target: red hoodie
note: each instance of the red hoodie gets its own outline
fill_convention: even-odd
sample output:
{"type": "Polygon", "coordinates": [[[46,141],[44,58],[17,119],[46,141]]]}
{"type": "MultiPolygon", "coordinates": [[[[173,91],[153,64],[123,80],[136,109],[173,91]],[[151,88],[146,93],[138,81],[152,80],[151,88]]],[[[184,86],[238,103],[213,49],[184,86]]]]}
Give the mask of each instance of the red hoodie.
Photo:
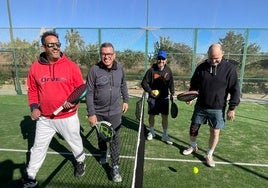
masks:
{"type": "MultiPolygon", "coordinates": [[[[31,108],[31,111],[36,108],[40,109],[42,116],[50,118],[52,114],[57,108],[61,106],[74,89],[84,83],[82,75],[79,66],[75,63],[70,60],[63,54],[60,56],[62,56],[58,61],[53,64],[49,64],[46,58],[44,52],[40,56],[39,60],[34,62],[31,66],[28,75],[27,79],[28,93],[28,104],[31,108]]],[[[72,108],[65,110],[65,109],[56,116],[55,119],[69,117],[76,113],[77,105],[72,108]]]]}

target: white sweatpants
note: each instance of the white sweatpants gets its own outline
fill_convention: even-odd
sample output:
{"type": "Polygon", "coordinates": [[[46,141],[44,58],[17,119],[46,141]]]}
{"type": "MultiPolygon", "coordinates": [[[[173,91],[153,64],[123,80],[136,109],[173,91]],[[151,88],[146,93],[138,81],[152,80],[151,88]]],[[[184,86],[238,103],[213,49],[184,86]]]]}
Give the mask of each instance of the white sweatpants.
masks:
{"type": "Polygon", "coordinates": [[[30,151],[31,151],[30,160],[27,169],[28,176],[35,179],[36,175],[37,174],[45,159],[48,148],[51,141],[55,133],[57,132],[62,135],[69,145],[75,158],[79,162],[83,162],[85,158],[83,147],[82,139],[80,135],[80,125],[77,113],[70,117],[62,119],[48,119],[44,117],[40,117],[36,124],[35,140],[33,146],[30,151]]]}

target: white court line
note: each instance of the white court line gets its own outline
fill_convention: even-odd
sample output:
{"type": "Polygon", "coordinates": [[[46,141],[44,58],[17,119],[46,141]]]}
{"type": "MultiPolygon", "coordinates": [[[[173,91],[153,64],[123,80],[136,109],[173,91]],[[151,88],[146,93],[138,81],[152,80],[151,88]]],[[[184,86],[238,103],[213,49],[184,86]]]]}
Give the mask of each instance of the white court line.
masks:
{"type": "MultiPolygon", "coordinates": [[[[144,160],[162,161],[177,162],[181,162],[198,163],[204,163],[204,161],[196,160],[175,159],[165,158],[153,158],[145,157],[144,160]]],[[[243,166],[268,167],[268,164],[247,163],[235,162],[227,162],[215,161],[216,164],[233,165],[243,166]]],[[[17,152],[25,153],[29,151],[26,150],[12,149],[8,149],[0,148],[0,151],[17,152]]],[[[70,152],[54,152],[48,151],[47,154],[56,155],[60,155],[58,154],[65,155],[74,155],[70,152]]],[[[122,156],[121,154],[120,158],[136,159],[135,158],[135,156],[122,156]]],[[[86,156],[99,156],[99,154],[95,154],[85,153],[86,156]]]]}
{"type": "MultiPolygon", "coordinates": [[[[149,158],[145,157],[145,160],[149,160],[164,161],[180,162],[184,162],[199,163],[203,163],[206,161],[194,160],[190,160],[180,159],[176,159],[160,158],[149,158]]],[[[232,162],[219,162],[215,161],[216,164],[222,164],[231,165],[248,166],[264,167],[268,167],[268,164],[264,164],[248,163],[232,162]]]]}

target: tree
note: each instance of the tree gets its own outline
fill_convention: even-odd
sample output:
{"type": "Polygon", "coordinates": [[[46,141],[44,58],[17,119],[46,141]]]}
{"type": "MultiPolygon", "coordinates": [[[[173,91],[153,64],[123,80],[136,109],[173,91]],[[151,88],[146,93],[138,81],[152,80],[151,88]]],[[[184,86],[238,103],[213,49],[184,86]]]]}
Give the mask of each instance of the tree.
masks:
{"type": "Polygon", "coordinates": [[[99,45],[97,44],[89,44],[79,53],[81,53],[80,58],[80,64],[82,65],[86,65],[84,66],[89,67],[94,64],[98,62],[99,60],[99,55],[98,51],[99,49],[99,45]]]}
{"type": "MultiPolygon", "coordinates": [[[[156,53],[160,50],[165,50],[168,54],[168,64],[173,68],[173,72],[177,73],[176,72],[181,74],[182,72],[187,74],[191,71],[192,55],[192,48],[187,45],[183,43],[180,43],[172,42],[169,37],[164,37],[160,36],[160,41],[154,43],[154,54],[158,54],[156,53]]],[[[151,59],[151,62],[156,60],[154,59],[157,57],[153,57],[155,58],[151,59]]]]}
{"type": "MultiPolygon", "coordinates": [[[[0,49],[4,51],[12,51],[14,50],[16,56],[15,55],[17,65],[20,67],[24,67],[31,64],[38,56],[39,54],[39,48],[38,41],[33,41],[32,43],[25,41],[27,40],[22,40],[18,38],[15,38],[13,42],[13,45],[11,42],[5,43],[0,42],[0,49]],[[14,46],[14,49],[13,48],[14,46]]],[[[12,61],[11,63],[13,63],[12,61]]]]}
{"type": "Polygon", "coordinates": [[[69,29],[71,30],[68,30],[65,36],[66,41],[66,45],[65,52],[68,56],[68,57],[74,61],[79,64],[81,64],[81,53],[79,52],[84,51],[85,51],[85,44],[82,38],[78,32],[74,29],[69,29]]]}
{"type": "MultiPolygon", "coordinates": [[[[233,61],[233,62],[237,62],[237,66],[241,66],[244,50],[245,44],[245,40],[242,34],[241,33],[235,34],[235,32],[233,31],[229,31],[224,38],[220,38],[219,41],[219,42],[222,46],[223,49],[225,53],[225,57],[228,59],[234,60],[233,61]]],[[[247,63],[249,63],[257,60],[253,57],[249,55],[251,54],[256,54],[260,52],[260,46],[255,43],[252,43],[247,46],[247,53],[246,51],[247,59],[247,63]]]]}
{"type": "Polygon", "coordinates": [[[127,49],[122,52],[117,52],[117,59],[119,62],[120,63],[129,70],[135,71],[140,68],[144,68],[144,61],[145,59],[144,52],[138,51],[133,51],[129,49],[127,49]]]}

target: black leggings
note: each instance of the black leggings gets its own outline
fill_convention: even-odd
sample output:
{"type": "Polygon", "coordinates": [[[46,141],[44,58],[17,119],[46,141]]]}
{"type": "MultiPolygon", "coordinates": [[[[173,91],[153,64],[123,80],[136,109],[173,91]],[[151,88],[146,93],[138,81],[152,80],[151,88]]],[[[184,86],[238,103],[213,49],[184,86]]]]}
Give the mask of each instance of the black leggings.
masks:
{"type": "MultiPolygon", "coordinates": [[[[109,122],[113,124],[112,125],[114,129],[114,135],[111,141],[110,142],[110,151],[112,167],[115,166],[119,165],[120,149],[120,136],[121,118],[121,114],[117,114],[119,115],[111,116],[108,118],[97,116],[98,120],[99,121],[104,120],[109,122]]],[[[101,152],[107,151],[107,142],[100,138],[98,134],[98,145],[101,152]]]]}

